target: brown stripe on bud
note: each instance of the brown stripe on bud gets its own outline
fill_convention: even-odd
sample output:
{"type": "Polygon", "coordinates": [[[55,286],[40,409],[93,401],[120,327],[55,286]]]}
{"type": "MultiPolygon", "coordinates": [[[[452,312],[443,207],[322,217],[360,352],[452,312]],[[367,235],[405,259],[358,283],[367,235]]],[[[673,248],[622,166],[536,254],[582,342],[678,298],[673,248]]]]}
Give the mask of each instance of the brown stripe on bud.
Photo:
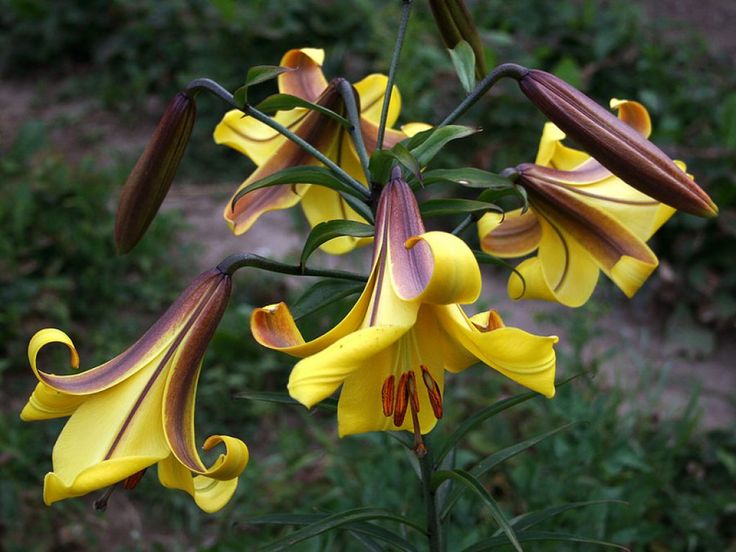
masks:
{"type": "Polygon", "coordinates": [[[436,380],[432,376],[428,369],[423,365],[421,365],[423,383],[427,389],[431,407],[436,418],[441,419],[443,415],[443,404],[441,390],[436,380]]]}
{"type": "Polygon", "coordinates": [[[403,425],[409,402],[408,386],[407,384],[410,372],[405,372],[400,377],[396,392],[396,396],[394,412],[394,425],[398,427],[403,425]]]}
{"type": "Polygon", "coordinates": [[[115,240],[118,251],[124,253],[130,251],[140,240],[155,216],[169,189],[189,141],[196,116],[196,105],[194,100],[185,93],[179,92],[169,103],[150,140],[128,178],[122,191],[117,211],[115,227],[115,240]]]}
{"type": "Polygon", "coordinates": [[[384,382],[381,390],[383,410],[384,416],[389,417],[394,413],[394,401],[395,379],[395,375],[390,375],[384,382]]]}
{"type": "Polygon", "coordinates": [[[718,208],[706,193],[660,149],[632,128],[578,90],[552,74],[537,70],[530,70],[518,79],[521,90],[544,114],[605,167],[628,184],[645,194],[676,209],[699,216],[712,217],[717,215],[718,208]]]}
{"type": "Polygon", "coordinates": [[[146,469],[142,469],[144,470],[139,471],[123,480],[123,488],[127,490],[133,490],[138,484],[142,478],[145,473],[146,469]]]}

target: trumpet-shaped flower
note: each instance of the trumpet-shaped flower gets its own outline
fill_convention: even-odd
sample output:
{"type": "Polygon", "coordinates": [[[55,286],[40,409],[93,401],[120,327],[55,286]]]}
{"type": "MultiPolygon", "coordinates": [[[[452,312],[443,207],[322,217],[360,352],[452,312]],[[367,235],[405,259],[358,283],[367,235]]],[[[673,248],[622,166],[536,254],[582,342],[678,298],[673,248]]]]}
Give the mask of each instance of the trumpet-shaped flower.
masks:
{"type": "Polygon", "coordinates": [[[51,343],[62,343],[70,349],[72,367],[78,368],[79,356],[70,338],[58,329],[44,329],[35,334],[29,343],[29,361],[39,382],[21,413],[21,419],[28,421],[70,416],[55,445],[52,456],[53,470],[44,479],[44,501],[49,504],[123,482],[125,486],[134,485],[143,470],[158,463],[158,476],[164,486],[184,490],[192,496],[199,507],[208,512],[219,510],[229,501],[236,489],[239,475],[248,463],[248,448],[238,439],[223,435],[210,436],[204,443],[205,451],[223,443],[225,450],[208,469],[196,450],[194,432],[194,404],[196,387],[204,353],[226,306],[231,288],[231,278],[216,268],[200,275],[157,322],[129,349],[106,363],[78,374],[58,375],[41,371],[36,365],[40,349],[51,343]]]}
{"type": "MultiPolygon", "coordinates": [[[[552,123],[546,123],[535,164],[526,164],[518,166],[519,182],[527,190],[530,208],[526,213],[519,209],[506,214],[504,219],[495,214],[484,215],[478,224],[482,250],[500,257],[521,257],[537,251],[537,255],[523,261],[517,268],[519,275],[512,274],[508,283],[508,292],[512,298],[556,301],[571,307],[581,306],[591,297],[601,270],[629,297],[633,296],[657,266],[659,260],[645,243],[676,210],[647,196],[628,185],[587,154],[563,145],[565,134],[552,123]]],[[[637,102],[612,100],[611,107],[618,109],[620,119],[647,138],[651,130],[650,118],[645,108],[637,102]]],[[[686,169],[683,163],[677,162],[681,169],[686,169]]]]}
{"type": "MultiPolygon", "coordinates": [[[[300,203],[311,227],[328,220],[341,219],[364,221],[334,190],[315,185],[299,184],[256,189],[241,198],[233,205],[231,201],[225,208],[224,216],[234,233],[239,235],[247,231],[261,215],[269,211],[288,208],[300,203]]],[[[241,111],[233,110],[226,114],[215,130],[214,138],[217,143],[232,147],[250,158],[258,168],[240,187],[235,194],[251,183],[291,166],[317,164],[316,160],[298,146],[268,126],[250,117],[243,117],[241,111]]],[[[316,111],[298,108],[276,113],[275,120],[306,140],[360,182],[366,184],[360,162],[347,130],[336,121],[316,111]]],[[[335,84],[327,82],[321,70],[324,58],[324,50],[305,48],[290,50],[283,57],[279,65],[291,69],[278,76],[279,91],[319,104],[334,111],[341,112],[344,107],[335,84]]],[[[353,85],[359,97],[361,129],[368,154],[375,151],[381,110],[388,78],[380,74],[371,74],[353,85]]],[[[401,102],[398,88],[392,87],[384,144],[388,147],[429,126],[418,123],[405,124],[400,131],[390,128],[398,118],[401,102]]],[[[368,241],[346,236],[331,241],[321,248],[331,254],[341,254],[352,250],[358,243],[368,241]]]]}
{"type": "Polygon", "coordinates": [[[425,232],[414,196],[406,183],[396,174],[383,190],[379,203],[371,273],[364,291],[348,315],[329,332],[309,342],[305,342],[285,304],[274,304],[254,311],[251,321],[252,334],[263,345],[301,358],[292,371],[288,386],[290,395],[309,408],[342,387],[338,405],[338,425],[340,435],[380,430],[414,430],[416,435],[429,432],[443,413],[444,371],[458,372],[481,361],[522,385],[551,397],[554,393],[555,354],[552,346],[558,338],[534,336],[516,328],[505,327],[499,316],[492,311],[468,318],[459,304],[474,302],[480,293],[481,282],[479,269],[471,250],[458,237],[442,232],[425,232]]]}

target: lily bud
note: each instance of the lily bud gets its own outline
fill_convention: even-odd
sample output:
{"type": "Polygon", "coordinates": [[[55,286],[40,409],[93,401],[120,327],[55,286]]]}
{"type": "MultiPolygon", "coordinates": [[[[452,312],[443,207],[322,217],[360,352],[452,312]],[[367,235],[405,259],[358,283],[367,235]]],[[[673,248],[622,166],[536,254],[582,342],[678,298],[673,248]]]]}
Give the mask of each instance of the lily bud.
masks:
{"type": "Polygon", "coordinates": [[[444,45],[449,49],[454,49],[461,40],[465,40],[471,47],[475,55],[475,65],[476,77],[481,80],[486,74],[483,46],[469,11],[462,0],[430,0],[429,4],[438,27],[444,45]]]}
{"type": "Polygon", "coordinates": [[[708,195],[682,170],[672,160],[650,141],[578,90],[552,74],[538,70],[530,70],[518,79],[521,90],[545,115],[570,137],[581,145],[588,153],[619,178],[643,193],[663,203],[682,211],[699,216],[712,217],[717,215],[718,208],[708,195]]]}
{"type": "Polygon", "coordinates": [[[117,211],[115,227],[115,241],[119,253],[127,253],[136,245],[145,232],[155,216],[169,189],[189,141],[196,116],[196,105],[194,99],[181,91],[170,101],[149,142],[123,187],[117,211]]]}

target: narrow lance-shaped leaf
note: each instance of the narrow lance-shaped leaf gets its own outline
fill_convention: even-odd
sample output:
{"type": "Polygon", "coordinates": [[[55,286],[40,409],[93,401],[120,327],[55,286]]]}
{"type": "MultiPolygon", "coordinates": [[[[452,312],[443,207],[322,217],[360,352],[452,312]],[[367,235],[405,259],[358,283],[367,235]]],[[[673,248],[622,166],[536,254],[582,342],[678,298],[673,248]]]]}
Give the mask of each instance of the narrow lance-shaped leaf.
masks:
{"type": "Polygon", "coordinates": [[[288,94],[278,93],[268,97],[255,107],[260,111],[266,113],[274,113],[277,111],[286,111],[298,108],[304,108],[314,110],[334,119],[346,128],[350,127],[350,122],[344,117],[336,112],[316,103],[288,94]]]}
{"type": "Polygon", "coordinates": [[[432,484],[435,489],[443,482],[447,480],[453,480],[458,482],[470,489],[481,498],[490,511],[492,516],[517,551],[522,552],[522,549],[519,543],[514,530],[511,526],[506,517],[496,502],[480,481],[467,471],[456,469],[436,472],[432,477],[432,484]]]}
{"type": "Polygon", "coordinates": [[[290,309],[292,316],[296,321],[328,305],[345,298],[360,293],[364,288],[365,284],[335,279],[324,279],[319,281],[305,291],[302,295],[290,309]]]}
{"type": "MultiPolygon", "coordinates": [[[[233,398],[238,399],[243,399],[280,404],[284,404],[304,407],[300,403],[293,399],[286,392],[267,392],[245,391],[234,393],[233,398]]],[[[314,408],[318,408],[332,412],[336,411],[337,407],[337,400],[332,398],[328,398],[315,405],[314,408]]]]}
{"type": "MultiPolygon", "coordinates": [[[[424,533],[424,529],[408,519],[386,510],[370,508],[359,508],[330,515],[267,545],[258,549],[262,552],[272,552],[288,549],[294,545],[314,537],[327,531],[352,525],[358,522],[381,519],[394,521],[413,528],[424,533]]],[[[254,523],[259,518],[245,519],[244,522],[254,523]]]]}
{"type": "MultiPolygon", "coordinates": [[[[587,507],[589,506],[614,504],[623,505],[628,503],[618,500],[594,500],[590,501],[574,502],[546,508],[542,510],[523,514],[509,521],[516,531],[517,529],[517,535],[529,528],[570,510],[587,507]]],[[[492,536],[498,536],[501,532],[497,532],[492,536]]]]}
{"type": "MultiPolygon", "coordinates": [[[[473,476],[477,478],[485,474],[499,464],[522,452],[527,450],[540,442],[570,426],[572,424],[567,424],[558,428],[515,444],[488,456],[475,465],[470,471],[473,476]]],[[[464,488],[458,487],[451,492],[442,510],[441,515],[442,519],[446,518],[463,493],[464,488]]]]}
{"type": "Polygon", "coordinates": [[[237,202],[243,197],[249,193],[257,189],[280,185],[314,184],[322,186],[344,193],[359,197],[357,192],[336,176],[327,168],[320,166],[303,165],[305,166],[289,167],[269,175],[250,184],[238,192],[233,198],[231,204],[234,207],[237,202]]]}
{"type": "Polygon", "coordinates": [[[294,70],[288,67],[263,65],[261,66],[254,66],[248,69],[244,85],[237,89],[233,95],[233,99],[236,105],[242,108],[247,102],[247,95],[249,87],[275,78],[282,73],[294,70]]]}
{"type": "Polygon", "coordinates": [[[303,267],[310,255],[321,245],[333,239],[341,236],[362,237],[372,237],[375,231],[374,227],[371,225],[349,220],[331,220],[317,224],[311,231],[305,242],[300,258],[300,263],[303,267]]]}
{"type": "Polygon", "coordinates": [[[417,160],[421,166],[426,166],[437,154],[446,145],[451,141],[469,136],[480,131],[480,129],[459,125],[449,125],[431,129],[418,133],[407,141],[405,145],[417,160]]]}
{"type": "Polygon", "coordinates": [[[477,213],[483,213],[489,211],[494,211],[503,214],[503,210],[499,206],[489,202],[457,198],[449,198],[447,199],[436,199],[428,200],[420,204],[420,211],[423,217],[429,217],[458,214],[477,213]]]}
{"type": "MultiPolygon", "coordinates": [[[[561,542],[591,544],[625,550],[630,550],[626,547],[618,544],[591,538],[564,533],[560,533],[547,531],[524,532],[517,534],[518,542],[561,542]]],[[[483,539],[462,550],[462,552],[472,552],[493,551],[503,544],[509,544],[505,536],[490,537],[492,538],[483,539]]]]}
{"type": "Polygon", "coordinates": [[[448,49],[453,65],[460,81],[466,93],[470,93],[475,87],[475,55],[470,45],[464,40],[460,40],[454,48],[448,49]]]}
{"type": "Polygon", "coordinates": [[[438,169],[427,171],[423,174],[424,184],[428,186],[435,183],[449,182],[472,188],[493,189],[499,190],[512,188],[514,184],[510,179],[495,173],[476,168],[468,167],[457,169],[438,169]]]}

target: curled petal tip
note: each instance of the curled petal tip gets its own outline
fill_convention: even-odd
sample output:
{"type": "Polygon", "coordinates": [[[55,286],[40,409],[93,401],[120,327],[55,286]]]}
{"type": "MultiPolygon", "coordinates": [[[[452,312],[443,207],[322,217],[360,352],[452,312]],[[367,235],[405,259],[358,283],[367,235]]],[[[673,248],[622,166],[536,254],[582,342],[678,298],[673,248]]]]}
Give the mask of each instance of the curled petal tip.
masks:
{"type": "Polygon", "coordinates": [[[194,100],[186,94],[180,92],[170,101],[149,142],[141,155],[123,187],[116,216],[115,229],[115,242],[118,253],[126,253],[135,247],[154,218],[170,187],[190,138],[196,114],[196,105],[194,100]]]}

